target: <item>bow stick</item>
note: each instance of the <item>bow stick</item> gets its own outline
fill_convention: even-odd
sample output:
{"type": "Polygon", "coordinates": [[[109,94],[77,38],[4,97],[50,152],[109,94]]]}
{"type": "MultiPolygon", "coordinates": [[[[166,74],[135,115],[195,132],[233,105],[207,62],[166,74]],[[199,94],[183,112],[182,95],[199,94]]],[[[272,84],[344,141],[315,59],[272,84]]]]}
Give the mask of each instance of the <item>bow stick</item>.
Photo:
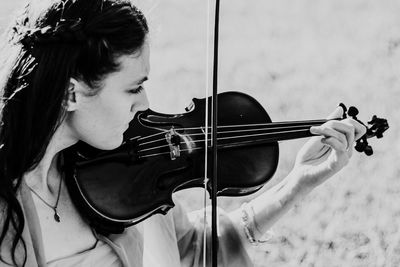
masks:
{"type": "Polygon", "coordinates": [[[218,106],[218,51],[219,29],[219,16],[220,0],[216,0],[215,5],[214,31],[213,54],[213,81],[212,104],[212,111],[211,115],[212,121],[212,140],[211,138],[212,145],[213,157],[211,187],[211,205],[212,209],[211,218],[211,234],[212,238],[211,247],[211,253],[212,267],[217,267],[218,263],[218,244],[217,227],[218,229],[217,220],[217,198],[218,166],[217,148],[218,146],[217,142],[218,106]]]}
{"type": "MultiPolygon", "coordinates": [[[[206,201],[207,189],[210,188],[211,208],[211,244],[209,244],[211,253],[211,259],[212,267],[217,267],[218,263],[218,244],[217,227],[218,229],[217,220],[217,195],[218,191],[217,186],[218,175],[217,170],[218,163],[217,150],[217,139],[218,93],[218,51],[219,29],[219,14],[220,0],[216,0],[215,5],[214,28],[213,53],[213,74],[212,85],[213,89],[212,96],[212,105],[211,118],[212,122],[211,127],[211,142],[209,147],[208,138],[209,121],[208,118],[209,110],[208,97],[206,97],[205,112],[205,149],[204,160],[205,164],[204,169],[204,207],[206,207],[206,201]],[[212,170],[212,176],[210,180],[207,176],[208,168],[208,148],[212,148],[213,161],[211,166],[212,170]]],[[[205,208],[204,210],[203,249],[203,266],[207,266],[207,232],[206,221],[207,213],[205,208]]],[[[207,20],[207,31],[206,68],[208,69],[209,65],[209,52],[210,18],[208,15],[207,20]]],[[[209,95],[209,84],[208,71],[206,73],[206,90],[205,94],[209,95]]],[[[210,0],[208,0],[207,10],[209,15],[211,11],[210,4],[210,0]]]]}

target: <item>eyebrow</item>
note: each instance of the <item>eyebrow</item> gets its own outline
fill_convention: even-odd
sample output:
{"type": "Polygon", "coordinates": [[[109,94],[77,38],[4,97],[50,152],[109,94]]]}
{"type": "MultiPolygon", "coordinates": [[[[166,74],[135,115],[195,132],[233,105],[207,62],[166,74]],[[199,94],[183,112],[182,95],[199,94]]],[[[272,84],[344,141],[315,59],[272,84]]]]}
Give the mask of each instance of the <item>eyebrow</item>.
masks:
{"type": "Polygon", "coordinates": [[[130,83],[133,85],[140,84],[148,80],[148,79],[147,75],[146,77],[144,77],[138,80],[133,82],[134,83],[130,83]]]}

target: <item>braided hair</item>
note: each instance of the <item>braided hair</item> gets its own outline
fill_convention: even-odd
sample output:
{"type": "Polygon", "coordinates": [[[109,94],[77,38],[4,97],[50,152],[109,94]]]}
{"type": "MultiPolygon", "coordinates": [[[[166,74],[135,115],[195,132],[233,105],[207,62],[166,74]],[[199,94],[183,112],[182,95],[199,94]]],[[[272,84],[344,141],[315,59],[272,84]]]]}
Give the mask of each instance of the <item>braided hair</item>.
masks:
{"type": "Polygon", "coordinates": [[[0,76],[0,202],[3,212],[0,218],[0,261],[17,266],[26,266],[26,246],[22,236],[25,222],[22,208],[16,196],[24,173],[35,168],[42,158],[53,134],[66,115],[65,104],[67,97],[67,90],[70,78],[76,78],[86,83],[91,89],[89,94],[94,95],[101,89],[102,79],[108,74],[118,70],[118,56],[132,54],[140,50],[144,43],[148,30],[146,19],[140,11],[127,0],[34,0],[24,8],[22,13],[8,31],[7,45],[9,50],[2,56],[8,56],[1,65],[0,76]],[[7,252],[12,263],[7,262],[3,254],[7,252]],[[22,248],[24,258],[15,257],[22,248]]]}

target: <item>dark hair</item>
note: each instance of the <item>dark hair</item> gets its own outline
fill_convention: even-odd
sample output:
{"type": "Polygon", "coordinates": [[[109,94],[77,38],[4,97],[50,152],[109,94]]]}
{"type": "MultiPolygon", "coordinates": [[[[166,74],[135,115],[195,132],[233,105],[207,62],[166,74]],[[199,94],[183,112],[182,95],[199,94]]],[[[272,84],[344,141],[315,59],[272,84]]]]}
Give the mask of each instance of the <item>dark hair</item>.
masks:
{"type": "MultiPolygon", "coordinates": [[[[27,5],[10,30],[8,42],[11,57],[8,66],[3,67],[3,78],[0,121],[0,204],[5,207],[0,234],[0,249],[10,230],[13,234],[13,241],[10,250],[13,265],[26,265],[26,246],[22,236],[25,223],[21,206],[16,196],[24,173],[35,168],[42,158],[53,134],[64,118],[66,113],[63,103],[65,104],[70,77],[84,81],[91,89],[91,93],[96,94],[101,88],[101,81],[106,75],[119,69],[117,57],[138,52],[143,45],[148,31],[147,23],[142,13],[127,0],[41,0],[27,5]],[[24,259],[16,259],[16,251],[22,245],[25,255],[24,259]]],[[[6,261],[0,256],[1,262],[6,261]]]]}

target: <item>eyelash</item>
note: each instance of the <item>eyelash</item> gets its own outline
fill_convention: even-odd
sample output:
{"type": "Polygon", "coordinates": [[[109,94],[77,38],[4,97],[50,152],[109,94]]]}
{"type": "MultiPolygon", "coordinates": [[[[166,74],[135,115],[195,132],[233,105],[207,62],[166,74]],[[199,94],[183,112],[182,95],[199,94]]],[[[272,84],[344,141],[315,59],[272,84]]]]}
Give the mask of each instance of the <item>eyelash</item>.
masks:
{"type": "Polygon", "coordinates": [[[130,94],[138,94],[144,90],[144,87],[142,86],[137,87],[139,88],[132,89],[128,91],[130,94]]]}

